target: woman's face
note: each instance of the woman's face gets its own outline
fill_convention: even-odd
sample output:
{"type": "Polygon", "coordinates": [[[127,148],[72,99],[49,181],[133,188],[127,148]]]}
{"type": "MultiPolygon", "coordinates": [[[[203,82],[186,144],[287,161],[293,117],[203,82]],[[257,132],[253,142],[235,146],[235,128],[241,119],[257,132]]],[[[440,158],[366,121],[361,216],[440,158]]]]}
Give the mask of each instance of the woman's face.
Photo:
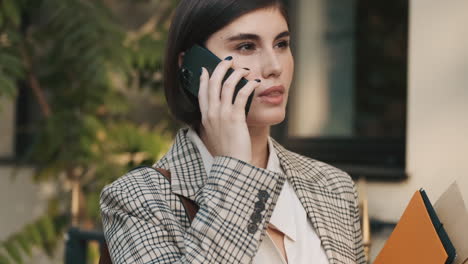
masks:
{"type": "Polygon", "coordinates": [[[251,127],[260,126],[270,126],[284,121],[288,94],[294,71],[294,63],[289,44],[290,39],[289,34],[289,30],[285,19],[277,8],[266,8],[250,12],[238,18],[217,32],[210,36],[206,43],[206,47],[216,55],[221,58],[229,56],[233,56],[233,69],[245,68],[250,68],[250,72],[245,78],[249,80],[260,79],[262,84],[256,89],[247,120],[247,124],[251,127]],[[269,96],[258,96],[269,87],[280,86],[284,87],[284,92],[282,96],[274,96],[274,93],[269,96]]]}

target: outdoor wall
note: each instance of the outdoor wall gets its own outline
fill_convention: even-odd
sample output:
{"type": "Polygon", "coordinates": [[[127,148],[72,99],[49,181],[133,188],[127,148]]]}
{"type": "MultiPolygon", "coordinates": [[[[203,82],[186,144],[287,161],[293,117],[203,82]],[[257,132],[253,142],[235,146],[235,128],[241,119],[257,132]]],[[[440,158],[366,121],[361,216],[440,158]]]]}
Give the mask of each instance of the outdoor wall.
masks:
{"type": "Polygon", "coordinates": [[[440,1],[436,0],[411,0],[410,5],[409,55],[408,106],[407,159],[407,171],[409,178],[405,183],[372,183],[368,185],[369,207],[371,216],[382,220],[397,221],[401,215],[412,195],[415,191],[422,187],[426,190],[431,200],[435,202],[449,185],[457,179],[466,203],[468,206],[468,26],[468,1],[463,0],[440,1]]]}
{"type": "MultiPolygon", "coordinates": [[[[0,242],[6,239],[12,234],[20,230],[27,224],[35,220],[45,212],[47,200],[55,190],[54,185],[47,183],[38,185],[33,183],[32,178],[32,168],[25,167],[17,168],[7,164],[2,164],[0,168],[0,242]]],[[[13,100],[5,98],[0,98],[0,158],[9,159],[13,155],[14,143],[14,128],[15,110],[13,100]]],[[[50,259],[37,248],[33,249],[32,258],[25,256],[24,263],[44,264],[63,263],[63,242],[57,250],[57,254],[54,259],[50,259]]]]}
{"type": "MultiPolygon", "coordinates": [[[[32,183],[32,168],[24,168],[17,169],[14,178],[12,176],[15,170],[12,166],[0,166],[0,206],[1,210],[0,215],[0,241],[7,240],[8,236],[20,230],[26,225],[44,214],[47,200],[55,190],[55,187],[49,183],[39,185],[32,183]]],[[[24,264],[46,264],[63,263],[63,252],[64,244],[60,243],[55,256],[52,260],[48,257],[37,248],[33,249],[32,257],[24,256],[24,264]]]]}

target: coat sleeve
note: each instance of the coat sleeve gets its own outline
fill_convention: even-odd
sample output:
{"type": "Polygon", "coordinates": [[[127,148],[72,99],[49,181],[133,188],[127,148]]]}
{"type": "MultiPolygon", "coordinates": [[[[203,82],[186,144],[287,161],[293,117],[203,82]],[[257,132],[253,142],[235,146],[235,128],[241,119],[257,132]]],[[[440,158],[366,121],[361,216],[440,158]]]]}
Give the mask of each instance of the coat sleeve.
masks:
{"type": "Polygon", "coordinates": [[[110,254],[114,264],[127,263],[250,263],[255,255],[261,237],[265,228],[267,215],[270,216],[285,179],[283,175],[275,172],[253,166],[241,160],[226,156],[216,156],[205,185],[201,190],[200,208],[190,227],[182,231],[180,224],[163,195],[164,191],[155,186],[148,187],[148,189],[136,188],[131,184],[123,182],[106,186],[102,192],[100,202],[104,231],[110,254]]]}

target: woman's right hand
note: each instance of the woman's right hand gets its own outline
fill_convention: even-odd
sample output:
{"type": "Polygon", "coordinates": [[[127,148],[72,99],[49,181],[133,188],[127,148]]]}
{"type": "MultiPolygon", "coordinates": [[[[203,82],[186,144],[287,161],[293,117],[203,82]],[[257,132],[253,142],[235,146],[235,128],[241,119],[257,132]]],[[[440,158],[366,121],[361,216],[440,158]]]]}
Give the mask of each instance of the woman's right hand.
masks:
{"type": "Polygon", "coordinates": [[[234,71],[222,85],[222,81],[226,73],[233,63],[231,58],[228,57],[219,63],[211,76],[205,68],[201,68],[200,87],[198,96],[202,120],[202,125],[201,129],[203,132],[202,139],[213,156],[229,156],[251,163],[252,159],[251,141],[249,132],[246,121],[245,108],[247,100],[252,91],[260,85],[259,80],[250,81],[241,89],[237,95],[234,104],[232,100],[235,87],[242,77],[247,76],[250,70],[244,69],[239,69],[234,71]]]}

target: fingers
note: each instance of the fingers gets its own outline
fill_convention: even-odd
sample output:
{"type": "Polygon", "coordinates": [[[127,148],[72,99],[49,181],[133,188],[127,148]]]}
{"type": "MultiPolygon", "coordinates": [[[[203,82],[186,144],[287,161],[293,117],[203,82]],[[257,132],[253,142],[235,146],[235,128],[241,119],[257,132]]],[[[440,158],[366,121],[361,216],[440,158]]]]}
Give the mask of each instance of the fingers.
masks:
{"type": "Polygon", "coordinates": [[[227,72],[232,65],[232,61],[228,59],[225,59],[218,64],[211,76],[210,76],[208,71],[204,68],[201,69],[200,82],[198,97],[202,119],[206,122],[211,123],[215,117],[219,115],[223,116],[232,113],[233,111],[240,115],[245,115],[245,106],[249,96],[260,83],[257,81],[249,81],[245,86],[241,88],[235,99],[233,104],[233,96],[236,86],[243,77],[249,74],[250,70],[245,68],[236,70],[228,77],[223,84],[223,80],[227,72]]]}
{"type": "Polygon", "coordinates": [[[221,91],[221,105],[224,106],[229,106],[232,104],[233,100],[232,100],[235,89],[235,88],[241,79],[243,77],[249,74],[250,71],[246,69],[238,69],[240,70],[235,70],[228,78],[224,83],[222,88],[221,91]]]}
{"type": "Polygon", "coordinates": [[[248,98],[252,92],[254,92],[255,88],[259,87],[260,86],[260,82],[256,80],[252,80],[254,81],[249,81],[238,93],[235,99],[235,101],[233,105],[234,112],[241,113],[245,116],[245,108],[248,98]]]}
{"type": "Polygon", "coordinates": [[[229,56],[224,60],[219,63],[213,72],[210,78],[209,83],[208,103],[210,107],[214,107],[215,108],[219,107],[220,103],[220,98],[222,82],[227,71],[232,65],[232,57],[229,56]]]}

